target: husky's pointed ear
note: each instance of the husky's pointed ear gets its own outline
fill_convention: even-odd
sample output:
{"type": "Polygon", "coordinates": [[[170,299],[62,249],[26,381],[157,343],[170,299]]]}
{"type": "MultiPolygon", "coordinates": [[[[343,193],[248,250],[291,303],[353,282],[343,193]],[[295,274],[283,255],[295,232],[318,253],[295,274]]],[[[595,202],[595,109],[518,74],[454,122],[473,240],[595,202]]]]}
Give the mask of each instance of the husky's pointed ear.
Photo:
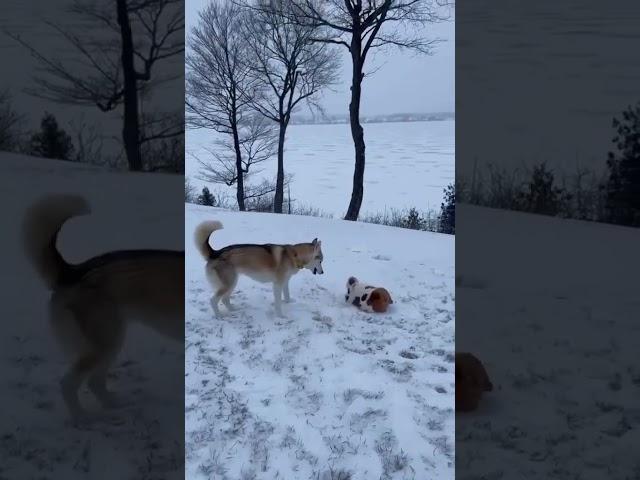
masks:
{"type": "Polygon", "coordinates": [[[314,238],[312,242],[312,245],[316,246],[318,243],[318,239],[316,238],[314,238]]]}

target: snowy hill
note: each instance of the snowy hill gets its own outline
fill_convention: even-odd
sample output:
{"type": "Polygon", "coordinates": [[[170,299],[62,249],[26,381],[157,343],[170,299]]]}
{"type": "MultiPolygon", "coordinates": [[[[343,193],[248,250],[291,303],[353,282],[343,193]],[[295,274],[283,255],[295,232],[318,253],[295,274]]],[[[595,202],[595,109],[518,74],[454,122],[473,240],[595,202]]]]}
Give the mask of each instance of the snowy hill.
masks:
{"type": "Polygon", "coordinates": [[[239,213],[188,204],[185,229],[187,294],[185,381],[186,425],[186,476],[190,479],[284,478],[289,479],[399,479],[454,478],[454,294],[454,237],[450,236],[337,220],[257,213],[239,213]],[[204,261],[193,246],[193,230],[200,221],[212,219],[223,221],[224,229],[213,234],[212,243],[215,249],[233,243],[297,243],[319,238],[323,246],[325,274],[316,276],[304,270],[291,279],[291,294],[296,303],[283,305],[286,320],[274,316],[271,287],[242,277],[232,298],[240,310],[222,319],[214,319],[210,304],[211,290],[204,276],[204,261]],[[350,275],[389,288],[395,303],[387,314],[369,315],[344,302],[346,280],[350,275]],[[350,472],[352,477],[338,476],[350,472]]]}
{"type": "MultiPolygon", "coordinates": [[[[43,194],[53,192],[73,192],[85,195],[92,206],[93,215],[71,219],[63,228],[57,244],[68,261],[77,262],[110,250],[129,248],[183,248],[182,229],[176,231],[175,224],[182,223],[183,205],[174,200],[183,198],[183,179],[179,176],[111,173],[96,167],[0,152],[0,171],[3,199],[0,205],[3,222],[2,235],[3,267],[0,271],[0,283],[3,287],[1,307],[2,331],[0,338],[0,375],[4,409],[2,420],[0,448],[0,478],[64,478],[68,479],[159,478],[183,478],[183,345],[163,338],[148,330],[134,325],[109,377],[109,387],[132,402],[131,406],[119,412],[122,422],[118,424],[98,423],[82,430],[72,427],[60,394],[59,381],[68,366],[67,360],[52,337],[46,311],[49,294],[24,256],[21,235],[22,210],[43,194]]],[[[97,402],[83,389],[80,400],[91,410],[98,411],[97,402]]]]}
{"type": "Polygon", "coordinates": [[[640,439],[640,417],[637,400],[640,393],[640,369],[637,352],[640,329],[640,304],[636,274],[640,269],[640,259],[635,252],[640,244],[640,230],[469,206],[460,204],[457,209],[459,247],[457,257],[456,349],[472,351],[484,361],[495,387],[475,413],[456,417],[457,464],[455,477],[465,479],[492,478],[577,478],[576,471],[586,472],[581,478],[638,478],[637,444],[640,439]]]}

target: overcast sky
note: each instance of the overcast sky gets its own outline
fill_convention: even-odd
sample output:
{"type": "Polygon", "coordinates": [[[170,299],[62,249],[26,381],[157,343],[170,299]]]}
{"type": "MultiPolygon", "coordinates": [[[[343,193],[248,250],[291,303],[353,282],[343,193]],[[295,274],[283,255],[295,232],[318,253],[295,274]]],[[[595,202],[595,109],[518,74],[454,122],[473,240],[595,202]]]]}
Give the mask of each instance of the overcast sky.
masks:
{"type": "MultiPolygon", "coordinates": [[[[368,115],[410,112],[453,112],[455,107],[455,21],[451,21],[428,26],[428,36],[444,40],[437,46],[433,55],[427,56],[401,52],[395,49],[377,54],[372,60],[367,71],[378,69],[372,76],[365,79],[363,90],[362,113],[368,115]]],[[[348,114],[350,74],[348,66],[349,57],[345,47],[339,49],[343,59],[343,69],[339,83],[333,87],[334,92],[325,92],[321,103],[328,114],[348,114]]],[[[198,13],[211,0],[186,0],[186,26],[187,38],[192,27],[197,24],[198,13]]]]}

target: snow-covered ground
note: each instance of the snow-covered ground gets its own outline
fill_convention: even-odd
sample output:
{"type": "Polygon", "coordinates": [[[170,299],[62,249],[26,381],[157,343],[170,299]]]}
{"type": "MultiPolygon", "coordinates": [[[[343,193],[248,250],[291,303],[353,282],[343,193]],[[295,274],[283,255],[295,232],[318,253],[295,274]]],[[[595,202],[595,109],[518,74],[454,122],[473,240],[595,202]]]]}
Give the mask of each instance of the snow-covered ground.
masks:
{"type": "Polygon", "coordinates": [[[638,363],[638,340],[640,333],[640,299],[638,289],[640,230],[461,205],[457,205],[457,275],[460,283],[456,291],[456,349],[474,352],[483,360],[495,387],[494,391],[484,396],[479,411],[456,417],[456,477],[461,479],[536,478],[576,479],[585,478],[627,479],[640,477],[637,446],[640,442],[640,367],[638,363]]]}
{"type": "MultiPolygon", "coordinates": [[[[3,267],[0,271],[2,289],[0,341],[0,373],[3,408],[0,425],[0,479],[28,478],[103,479],[183,478],[184,402],[183,345],[160,337],[150,330],[134,326],[110,375],[108,386],[132,402],[131,406],[118,412],[123,423],[116,425],[98,423],[85,429],[76,429],[69,424],[67,412],[60,396],[59,381],[69,364],[53,339],[46,313],[46,306],[49,295],[24,256],[20,235],[23,209],[41,195],[50,192],[74,192],[86,195],[93,207],[93,215],[73,219],[63,226],[58,245],[67,260],[77,262],[112,249],[135,248],[183,249],[182,219],[183,177],[164,175],[107,173],[97,168],[39,158],[0,153],[1,200],[3,267]]],[[[91,411],[99,409],[96,401],[84,390],[80,399],[91,411]]]]}
{"type": "Polygon", "coordinates": [[[188,204],[186,211],[186,269],[185,422],[186,478],[195,479],[380,479],[451,479],[454,475],[454,236],[319,218],[231,212],[188,204]],[[224,229],[213,234],[213,248],[235,243],[297,243],[319,238],[323,245],[325,275],[315,276],[304,270],[290,280],[293,303],[283,305],[286,320],[274,316],[271,287],[242,277],[234,295],[239,310],[221,319],[214,318],[209,301],[212,291],[204,276],[204,261],[193,246],[192,234],[198,222],[211,219],[222,220],[224,229]],[[344,302],[346,279],[351,275],[388,288],[395,302],[386,314],[367,314],[344,302]]]}
{"type": "MultiPolygon", "coordinates": [[[[391,208],[400,209],[416,208],[420,210],[439,209],[443,198],[443,190],[455,178],[455,121],[432,121],[424,122],[382,123],[364,124],[367,157],[366,162],[363,202],[361,212],[365,214],[382,212],[391,208]]],[[[353,144],[348,124],[328,124],[324,125],[291,125],[288,130],[285,157],[285,173],[294,174],[290,189],[292,198],[300,205],[318,208],[339,218],[343,216],[349,203],[351,193],[354,161],[353,144]]],[[[207,154],[202,147],[213,147],[213,133],[190,129],[187,133],[187,151],[205,161],[207,154]]],[[[276,169],[275,160],[260,165],[261,172],[253,176],[251,182],[259,182],[261,178],[274,178],[276,169]]],[[[203,183],[197,180],[200,165],[188,154],[186,173],[201,190],[203,183]]],[[[235,198],[233,189],[208,185],[211,190],[225,192],[231,198],[235,198]]]]}

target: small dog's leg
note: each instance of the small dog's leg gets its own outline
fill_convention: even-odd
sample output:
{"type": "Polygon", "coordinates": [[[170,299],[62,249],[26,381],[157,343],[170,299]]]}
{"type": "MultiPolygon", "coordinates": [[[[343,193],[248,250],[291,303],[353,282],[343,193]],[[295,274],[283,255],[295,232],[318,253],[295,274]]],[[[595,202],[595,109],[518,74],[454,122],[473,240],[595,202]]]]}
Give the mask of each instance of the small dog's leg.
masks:
{"type": "Polygon", "coordinates": [[[276,313],[278,317],[284,318],[284,314],[283,314],[281,305],[282,303],[282,294],[283,286],[275,282],[274,282],[273,286],[274,300],[274,304],[276,313]]]}

